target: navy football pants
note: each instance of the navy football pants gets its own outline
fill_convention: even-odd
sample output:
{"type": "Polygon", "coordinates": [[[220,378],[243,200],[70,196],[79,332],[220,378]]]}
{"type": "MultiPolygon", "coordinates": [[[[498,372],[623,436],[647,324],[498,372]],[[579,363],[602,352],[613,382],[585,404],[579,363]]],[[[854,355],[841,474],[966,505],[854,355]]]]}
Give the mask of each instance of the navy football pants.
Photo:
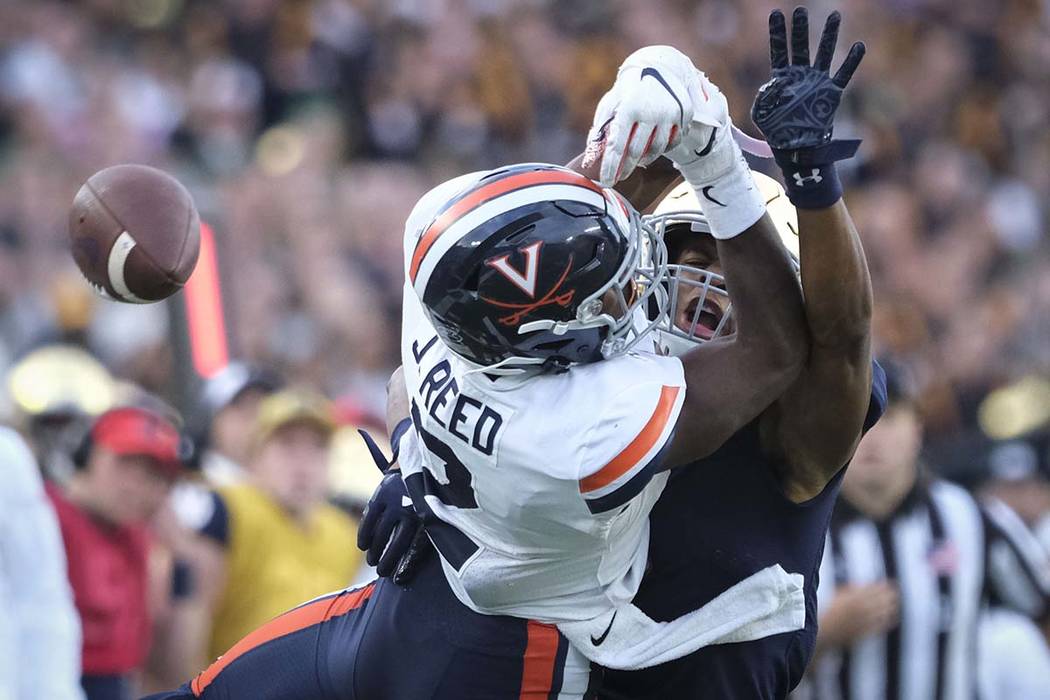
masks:
{"type": "Polygon", "coordinates": [[[450,591],[435,556],[405,589],[383,579],[311,601],[275,619],[245,637],[196,678],[178,690],[151,696],[146,700],[392,700],[442,699],[457,700],[541,700],[584,697],[589,679],[589,667],[553,626],[511,617],[479,615],[462,605],[450,591]]]}

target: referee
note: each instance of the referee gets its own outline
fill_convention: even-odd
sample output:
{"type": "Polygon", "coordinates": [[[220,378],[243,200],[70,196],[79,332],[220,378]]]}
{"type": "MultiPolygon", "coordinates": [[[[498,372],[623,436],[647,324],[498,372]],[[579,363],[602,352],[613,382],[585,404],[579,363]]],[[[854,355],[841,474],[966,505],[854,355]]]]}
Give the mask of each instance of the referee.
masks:
{"type": "Polygon", "coordinates": [[[1036,620],[1050,613],[1050,561],[1018,517],[1002,503],[980,504],[964,489],[931,476],[918,461],[922,442],[920,418],[899,377],[888,375],[888,407],[880,422],[864,437],[846,474],[839,503],[834,514],[821,566],[818,594],[819,628],[815,656],[799,698],[855,700],[970,700],[976,697],[978,615],[989,605],[1008,607],[1036,620]]]}

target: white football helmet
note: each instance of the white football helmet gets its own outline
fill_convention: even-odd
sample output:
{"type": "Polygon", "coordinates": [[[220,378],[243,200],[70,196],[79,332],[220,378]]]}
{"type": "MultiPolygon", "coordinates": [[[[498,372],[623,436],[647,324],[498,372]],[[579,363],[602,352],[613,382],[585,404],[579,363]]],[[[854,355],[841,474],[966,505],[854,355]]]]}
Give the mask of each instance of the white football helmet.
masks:
{"type": "MultiPolygon", "coordinates": [[[[668,354],[679,355],[698,344],[729,334],[732,308],[722,276],[707,270],[679,264],[669,259],[668,270],[669,300],[667,313],[662,317],[656,329],[658,349],[668,354]],[[675,323],[680,317],[690,319],[685,323],[675,323]],[[720,296],[728,303],[721,304],[715,300],[720,296]],[[686,310],[686,314],[679,314],[680,307],[686,310]]],[[[699,199],[691,186],[683,182],[664,197],[651,215],[646,218],[662,238],[670,225],[688,224],[693,232],[710,234],[710,227],[702,213],[699,199]]],[[[767,211],[798,270],[799,246],[797,212],[788,199],[784,188],[774,179],[756,171],[752,171],[756,183],[766,202],[767,211]]]]}

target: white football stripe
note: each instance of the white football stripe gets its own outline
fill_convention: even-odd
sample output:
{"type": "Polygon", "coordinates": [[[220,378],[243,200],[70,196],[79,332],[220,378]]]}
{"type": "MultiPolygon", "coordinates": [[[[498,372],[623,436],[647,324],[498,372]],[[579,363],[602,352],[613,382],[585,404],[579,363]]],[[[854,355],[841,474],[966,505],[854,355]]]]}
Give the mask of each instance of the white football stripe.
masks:
{"type": "Polygon", "coordinates": [[[120,235],[113,244],[108,259],[108,275],[110,283],[117,295],[119,300],[127,302],[144,304],[149,302],[138,297],[129,289],[125,277],[125,266],[127,258],[136,245],[136,240],[125,230],[120,235]]]}
{"type": "Polygon", "coordinates": [[[582,186],[569,184],[553,184],[528,187],[499,196],[483,204],[459,218],[439,236],[423,258],[414,283],[414,287],[418,296],[422,299],[431,274],[442,257],[460,240],[486,221],[508,211],[530,203],[557,200],[565,200],[583,202],[600,209],[612,209],[611,204],[600,194],[582,186]]]}

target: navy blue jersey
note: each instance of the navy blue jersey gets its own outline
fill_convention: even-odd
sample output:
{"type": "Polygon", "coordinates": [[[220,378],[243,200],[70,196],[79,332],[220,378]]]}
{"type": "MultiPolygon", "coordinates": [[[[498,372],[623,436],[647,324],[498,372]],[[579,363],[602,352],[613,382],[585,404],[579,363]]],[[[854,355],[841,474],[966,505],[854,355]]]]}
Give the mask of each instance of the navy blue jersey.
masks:
{"type": "MultiPolygon", "coordinates": [[[[741,580],[775,563],[805,576],[806,622],[805,629],[748,642],[706,647],[680,659],[648,669],[630,672],[603,670],[601,698],[745,698],[749,700],[783,698],[799,683],[814,648],[817,624],[816,595],[819,569],[829,523],[844,469],[816,497],[799,505],[784,497],[777,479],[777,464],[761,450],[758,419],[742,429],[711,456],[675,471],[651,515],[649,566],[634,603],[657,621],[668,621],[700,607],[741,580]]],[[[875,362],[871,401],[864,426],[865,432],[877,421],[886,405],[885,373],[875,362]]]]}

